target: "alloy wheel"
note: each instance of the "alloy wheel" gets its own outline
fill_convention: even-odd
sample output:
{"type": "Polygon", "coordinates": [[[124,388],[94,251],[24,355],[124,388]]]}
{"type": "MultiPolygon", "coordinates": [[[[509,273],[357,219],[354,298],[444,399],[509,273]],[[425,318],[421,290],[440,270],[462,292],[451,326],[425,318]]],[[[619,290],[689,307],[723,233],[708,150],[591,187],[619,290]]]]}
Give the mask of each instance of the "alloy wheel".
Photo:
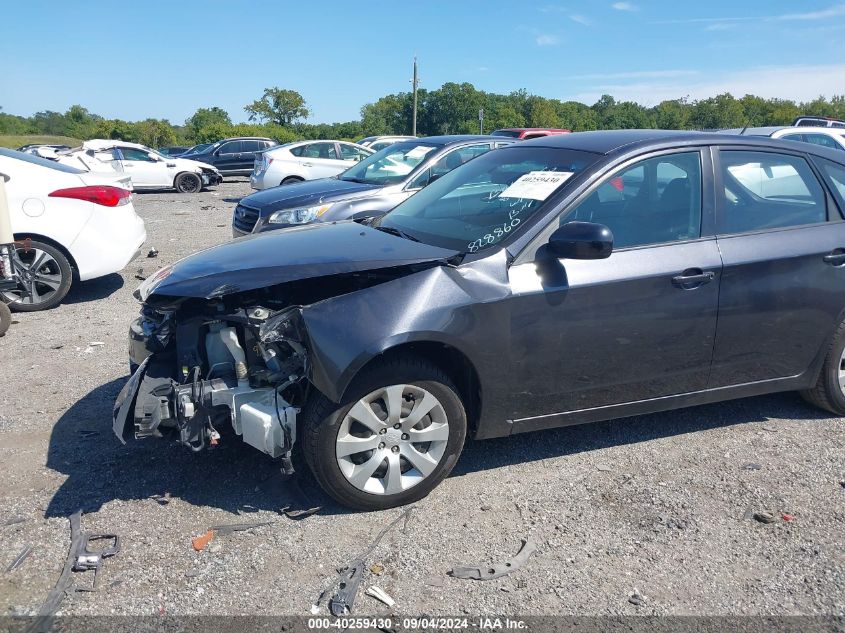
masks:
{"type": "Polygon", "coordinates": [[[343,419],[338,431],[335,450],[340,470],[348,482],[359,490],[378,495],[391,495],[400,493],[420,483],[435,471],[444,455],[449,439],[449,424],[443,405],[432,393],[416,385],[400,384],[382,388],[372,392],[355,403],[343,419]]]}
{"type": "Polygon", "coordinates": [[[3,297],[7,302],[23,305],[38,305],[49,301],[59,290],[62,284],[62,273],[59,264],[52,255],[43,250],[34,247],[26,249],[18,249],[14,255],[15,259],[14,269],[18,278],[18,288],[3,292],[3,297]]]}
{"type": "Polygon", "coordinates": [[[841,391],[845,396],[845,350],[844,348],[840,358],[839,364],[838,375],[838,383],[841,391]]]}

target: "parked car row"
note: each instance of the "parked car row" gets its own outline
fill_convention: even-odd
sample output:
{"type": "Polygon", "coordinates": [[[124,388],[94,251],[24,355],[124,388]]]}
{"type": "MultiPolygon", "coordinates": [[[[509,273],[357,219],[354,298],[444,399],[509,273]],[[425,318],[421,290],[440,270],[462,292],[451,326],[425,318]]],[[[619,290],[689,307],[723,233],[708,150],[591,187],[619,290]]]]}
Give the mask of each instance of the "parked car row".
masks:
{"type": "MultiPolygon", "coordinates": [[[[515,140],[489,136],[436,136],[393,143],[375,154],[365,148],[351,149],[358,152],[353,165],[335,177],[296,183],[269,189],[243,198],[234,209],[232,224],[234,237],[314,222],[323,222],[383,214],[427,185],[469,160],[496,148],[511,144],[515,140]],[[362,161],[358,156],[367,156],[362,161]]],[[[257,167],[252,177],[253,184],[278,183],[279,171],[272,172],[274,161],[265,172],[263,165],[257,167]],[[267,177],[267,173],[273,173],[272,180],[267,177]]],[[[290,154],[306,146],[299,145],[291,150],[284,146],[267,153],[271,159],[276,152],[290,154]]],[[[282,161],[286,174],[295,162],[286,156],[282,161]]]]}

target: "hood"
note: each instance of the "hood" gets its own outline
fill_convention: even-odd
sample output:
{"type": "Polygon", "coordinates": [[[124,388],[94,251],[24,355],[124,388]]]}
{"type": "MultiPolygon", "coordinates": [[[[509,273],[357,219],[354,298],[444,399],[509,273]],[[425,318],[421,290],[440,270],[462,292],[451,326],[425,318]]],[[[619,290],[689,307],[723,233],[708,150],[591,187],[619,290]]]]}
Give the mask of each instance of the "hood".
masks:
{"type": "Polygon", "coordinates": [[[207,299],[266,287],[292,281],[406,265],[445,260],[458,254],[454,251],[401,238],[352,221],[316,224],[244,237],[194,254],[155,274],[139,288],[141,299],[163,295],[174,297],[201,298],[207,299]]]}
{"type": "Polygon", "coordinates": [[[194,169],[198,168],[210,170],[216,172],[217,168],[209,164],[190,159],[174,157],[168,157],[167,163],[175,163],[177,167],[184,169],[194,169]]]}
{"type": "Polygon", "coordinates": [[[276,210],[318,205],[328,201],[336,201],[368,196],[380,190],[383,186],[341,180],[336,178],[324,178],[267,189],[250,195],[241,200],[242,205],[257,209],[263,212],[271,212],[276,210]]]}

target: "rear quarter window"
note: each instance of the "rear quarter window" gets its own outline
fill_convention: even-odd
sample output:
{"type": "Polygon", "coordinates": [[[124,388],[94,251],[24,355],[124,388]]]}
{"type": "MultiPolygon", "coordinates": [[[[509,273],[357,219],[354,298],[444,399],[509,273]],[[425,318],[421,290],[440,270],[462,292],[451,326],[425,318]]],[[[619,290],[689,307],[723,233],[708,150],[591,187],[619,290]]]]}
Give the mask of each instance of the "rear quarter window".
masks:
{"type": "Polygon", "coordinates": [[[823,175],[833,194],[839,208],[840,218],[845,210],[845,165],[840,164],[818,157],[814,157],[814,161],[818,164],[823,175]]]}

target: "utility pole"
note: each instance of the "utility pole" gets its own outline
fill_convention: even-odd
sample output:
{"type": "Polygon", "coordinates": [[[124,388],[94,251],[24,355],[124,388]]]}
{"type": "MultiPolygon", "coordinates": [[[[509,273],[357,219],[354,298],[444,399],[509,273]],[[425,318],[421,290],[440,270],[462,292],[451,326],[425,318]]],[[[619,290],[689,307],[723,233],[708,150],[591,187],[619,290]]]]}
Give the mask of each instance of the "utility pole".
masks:
{"type": "Polygon", "coordinates": [[[484,110],[482,107],[479,111],[480,135],[484,135],[484,110]]]}
{"type": "Polygon", "coordinates": [[[413,91],[413,103],[412,126],[412,136],[417,136],[417,91],[419,82],[418,73],[417,59],[415,55],[413,66],[413,77],[412,81],[413,91]]]}

